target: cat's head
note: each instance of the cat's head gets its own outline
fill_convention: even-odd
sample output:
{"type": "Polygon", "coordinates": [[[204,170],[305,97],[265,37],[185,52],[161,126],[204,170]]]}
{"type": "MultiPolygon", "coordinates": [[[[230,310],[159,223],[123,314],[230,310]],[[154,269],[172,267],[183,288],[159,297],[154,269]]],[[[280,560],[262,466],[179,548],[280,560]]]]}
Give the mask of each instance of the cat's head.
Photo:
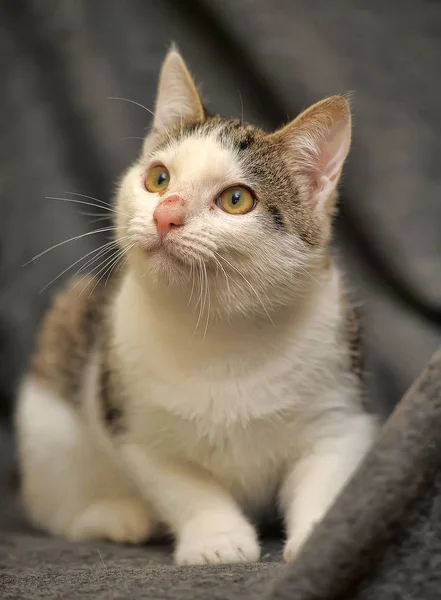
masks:
{"type": "Polygon", "coordinates": [[[207,116],[195,85],[181,56],[173,49],[168,53],[162,68],[152,129],[146,138],[141,156],[123,178],[117,201],[120,246],[127,247],[128,265],[149,285],[167,286],[172,294],[181,294],[210,303],[213,313],[262,311],[266,313],[304,293],[325,268],[336,187],[350,146],[351,130],[350,108],[345,97],[334,96],[317,103],[281,129],[269,134],[239,120],[207,116]]]}

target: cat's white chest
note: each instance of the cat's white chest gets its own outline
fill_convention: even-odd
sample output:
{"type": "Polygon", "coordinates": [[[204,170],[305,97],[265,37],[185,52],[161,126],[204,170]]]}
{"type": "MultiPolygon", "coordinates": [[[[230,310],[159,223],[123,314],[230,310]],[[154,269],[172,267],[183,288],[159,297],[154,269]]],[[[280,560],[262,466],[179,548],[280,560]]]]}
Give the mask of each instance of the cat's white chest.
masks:
{"type": "Polygon", "coordinates": [[[312,327],[304,328],[306,335],[293,335],[289,328],[283,328],[278,336],[269,327],[267,333],[249,328],[239,332],[230,329],[202,339],[186,335],[158,319],[157,312],[148,310],[129,286],[120,294],[115,313],[115,339],[120,359],[123,363],[124,383],[128,393],[127,415],[129,433],[137,444],[144,445],[146,449],[198,464],[211,473],[240,500],[247,495],[246,505],[254,495],[257,502],[273,493],[287,460],[292,460],[298,452],[298,441],[307,423],[317,410],[322,411],[322,396],[332,383],[329,377],[332,371],[326,328],[321,332],[321,344],[317,344],[316,333],[312,327]],[[319,377],[314,370],[320,364],[319,377]]]}
{"type": "Polygon", "coordinates": [[[296,427],[282,422],[282,417],[270,408],[272,400],[276,405],[277,401],[267,386],[240,383],[236,380],[213,383],[204,378],[189,382],[182,379],[179,385],[175,379],[173,385],[154,378],[144,385],[138,381],[138,393],[139,402],[132,414],[131,431],[137,441],[148,449],[199,465],[212,474],[242,504],[252,510],[254,505],[256,510],[267,502],[269,497],[275,494],[286,459],[296,452],[296,427]],[[266,414],[258,408],[266,406],[266,414]]]}

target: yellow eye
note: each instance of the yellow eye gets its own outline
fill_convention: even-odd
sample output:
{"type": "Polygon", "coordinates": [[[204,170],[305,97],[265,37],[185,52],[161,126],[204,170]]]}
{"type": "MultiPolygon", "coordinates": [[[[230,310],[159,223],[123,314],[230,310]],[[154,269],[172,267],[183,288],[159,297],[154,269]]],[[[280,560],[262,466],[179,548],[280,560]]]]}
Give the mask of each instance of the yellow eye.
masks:
{"type": "Polygon", "coordinates": [[[226,212],[230,214],[242,215],[251,211],[256,206],[256,201],[253,195],[247,188],[241,186],[237,186],[226,189],[219,197],[216,201],[216,204],[226,212]]]}
{"type": "Polygon", "coordinates": [[[154,193],[158,193],[162,192],[166,190],[169,184],[170,179],[170,175],[167,169],[163,165],[159,165],[151,168],[148,172],[145,179],[145,186],[148,191],[154,193]]]}

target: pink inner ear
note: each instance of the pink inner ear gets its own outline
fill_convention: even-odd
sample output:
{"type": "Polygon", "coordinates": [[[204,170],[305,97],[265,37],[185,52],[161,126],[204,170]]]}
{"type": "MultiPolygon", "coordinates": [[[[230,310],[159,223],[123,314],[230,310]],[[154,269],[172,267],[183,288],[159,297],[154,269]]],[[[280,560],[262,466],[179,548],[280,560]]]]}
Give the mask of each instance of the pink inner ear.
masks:
{"type": "Polygon", "coordinates": [[[319,144],[317,169],[318,173],[318,180],[324,177],[332,183],[336,182],[342,168],[350,147],[350,128],[347,122],[342,120],[334,123],[330,129],[325,139],[319,144]]]}

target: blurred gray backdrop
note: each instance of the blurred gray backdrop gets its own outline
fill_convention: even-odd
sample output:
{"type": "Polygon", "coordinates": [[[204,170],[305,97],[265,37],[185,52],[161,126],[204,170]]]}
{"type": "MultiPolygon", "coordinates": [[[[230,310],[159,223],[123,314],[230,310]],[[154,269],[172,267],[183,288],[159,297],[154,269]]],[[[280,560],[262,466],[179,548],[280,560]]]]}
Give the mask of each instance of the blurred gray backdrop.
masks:
{"type": "Polygon", "coordinates": [[[348,272],[348,280],[363,313],[367,354],[368,386],[375,402],[386,415],[415,377],[441,340],[441,81],[441,3],[412,0],[270,0],[93,0],[2,0],[0,11],[0,409],[3,418],[9,415],[17,382],[25,365],[39,319],[60,284],[80,263],[41,293],[41,289],[76,260],[103,242],[103,234],[93,234],[59,247],[28,267],[22,267],[31,257],[54,244],[107,224],[83,213],[100,211],[77,203],[44,199],[48,196],[82,199],[67,193],[83,194],[109,202],[120,172],[136,157],[151,116],[135,104],[108,97],[122,97],[152,108],[160,64],[171,41],[176,41],[190,66],[210,109],[225,115],[239,115],[272,129],[323,96],[350,91],[354,99],[354,144],[342,186],[340,214],[336,224],[336,251],[348,272]]]}

